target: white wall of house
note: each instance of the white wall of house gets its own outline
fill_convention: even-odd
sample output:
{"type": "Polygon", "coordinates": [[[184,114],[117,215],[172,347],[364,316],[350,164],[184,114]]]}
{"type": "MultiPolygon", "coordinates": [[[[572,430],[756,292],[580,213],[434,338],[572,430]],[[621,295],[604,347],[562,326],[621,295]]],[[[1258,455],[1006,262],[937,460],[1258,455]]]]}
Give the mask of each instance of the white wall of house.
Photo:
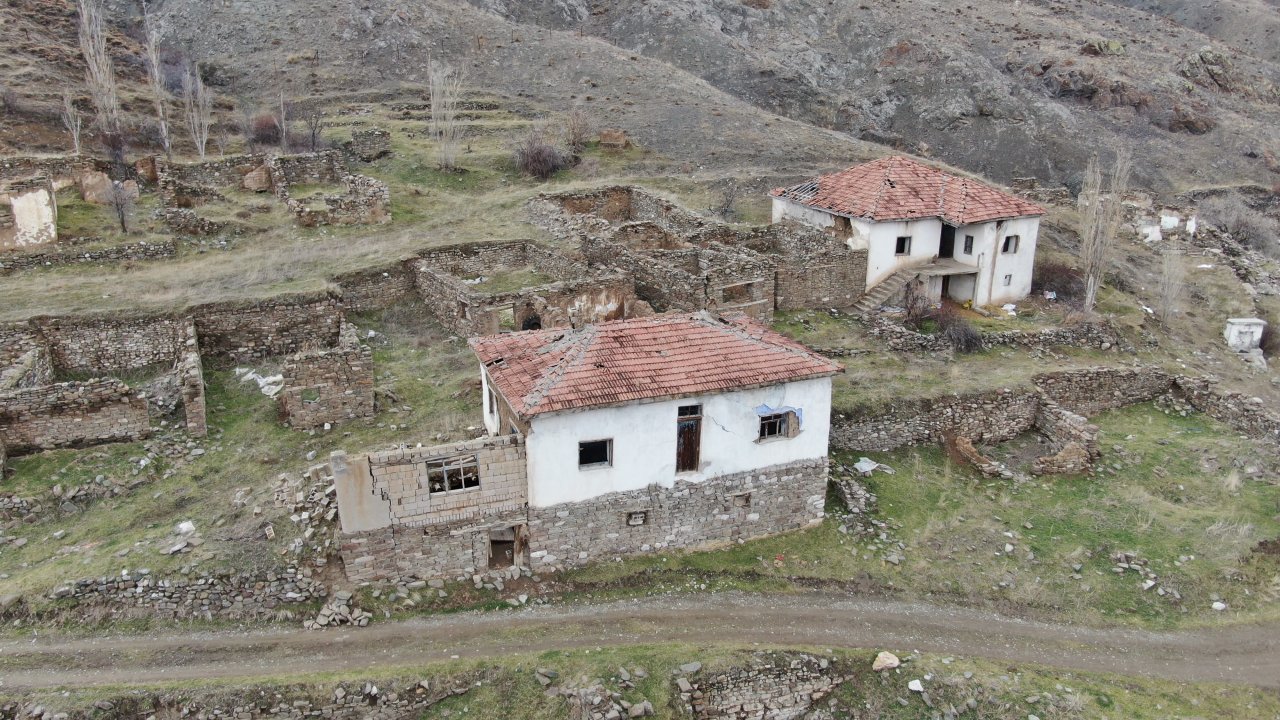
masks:
{"type": "Polygon", "coordinates": [[[481,393],[483,412],[483,421],[487,432],[490,436],[502,434],[501,421],[496,411],[498,396],[491,397],[491,393],[497,392],[490,385],[490,378],[482,366],[481,373],[482,386],[481,393]]]}
{"type": "Polygon", "coordinates": [[[587,499],[608,493],[640,489],[655,484],[670,488],[677,478],[695,482],[734,473],[827,455],[831,405],[831,378],[825,377],[742,391],[538,416],[533,417],[526,444],[530,505],[541,507],[587,499]],[[676,473],[677,410],[682,405],[702,404],[700,467],[696,472],[676,473]],[[764,403],[771,407],[792,406],[804,411],[801,430],[795,437],[758,440],[760,420],[754,409],[764,403]],[[578,468],[578,442],[612,438],[613,458],[610,466],[578,468]]]}
{"type": "Polygon", "coordinates": [[[835,224],[834,216],[824,211],[811,208],[804,206],[787,199],[778,197],[772,197],[772,222],[776,224],[788,219],[795,220],[819,228],[829,228],[835,224]]]}
{"type": "Polygon", "coordinates": [[[868,289],[881,282],[900,268],[925,263],[938,253],[942,227],[942,221],[936,217],[905,221],[869,223],[865,221],[858,221],[855,225],[867,238],[868,258],[867,284],[868,289]],[[896,255],[896,238],[911,236],[910,251],[907,255],[896,255]]]}
{"type": "Polygon", "coordinates": [[[1039,217],[1025,217],[989,224],[992,228],[989,248],[991,263],[983,265],[978,277],[978,305],[998,305],[1023,299],[1030,294],[1039,224],[1039,217]],[[1001,252],[1004,238],[1011,235],[1019,236],[1018,250],[1013,253],[1001,252]],[[1005,276],[1009,276],[1009,284],[1005,284],[1005,276]]]}
{"type": "Polygon", "coordinates": [[[12,244],[19,247],[53,242],[57,240],[57,209],[55,196],[48,188],[40,188],[13,195],[9,200],[13,218],[14,228],[12,244]]]}

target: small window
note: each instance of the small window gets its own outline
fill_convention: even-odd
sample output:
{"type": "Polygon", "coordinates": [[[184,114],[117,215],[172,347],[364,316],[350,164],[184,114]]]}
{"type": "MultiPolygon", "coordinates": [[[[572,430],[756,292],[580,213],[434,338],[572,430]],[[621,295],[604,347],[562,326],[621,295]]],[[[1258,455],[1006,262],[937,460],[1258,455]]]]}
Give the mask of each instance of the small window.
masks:
{"type": "Polygon", "coordinates": [[[1016,253],[1018,249],[1019,239],[1019,235],[1010,235],[1005,237],[1002,247],[1002,253],[1007,254],[1012,254],[1016,253]]]}
{"type": "Polygon", "coordinates": [[[963,247],[963,253],[967,255],[973,255],[974,240],[974,236],[970,235],[966,235],[964,238],[963,247]]]}
{"type": "Polygon", "coordinates": [[[760,416],[759,439],[763,440],[777,438],[793,437],[798,431],[798,419],[793,412],[760,416]]]}
{"type": "Polygon", "coordinates": [[[647,524],[648,515],[648,511],[634,511],[628,513],[626,520],[628,526],[641,526],[647,524]]]}
{"type": "Polygon", "coordinates": [[[480,488],[480,479],[477,458],[473,454],[435,460],[430,460],[425,463],[428,491],[432,494],[445,493],[480,488]]]}
{"type": "Polygon", "coordinates": [[[606,467],[612,465],[612,439],[598,440],[579,442],[579,468],[606,467]]]}
{"type": "Polygon", "coordinates": [[[496,395],[491,385],[488,388],[488,411],[490,415],[497,415],[497,408],[496,395]]]}
{"type": "Polygon", "coordinates": [[[896,238],[895,255],[910,255],[911,245],[911,236],[901,236],[896,238]]]}
{"type": "Polygon", "coordinates": [[[699,403],[698,405],[679,406],[678,411],[678,417],[694,417],[701,416],[702,412],[702,407],[699,403]]]}
{"type": "Polygon", "coordinates": [[[1013,277],[1010,273],[1003,276],[1003,285],[1007,287],[1012,285],[1012,281],[1013,277]]]}

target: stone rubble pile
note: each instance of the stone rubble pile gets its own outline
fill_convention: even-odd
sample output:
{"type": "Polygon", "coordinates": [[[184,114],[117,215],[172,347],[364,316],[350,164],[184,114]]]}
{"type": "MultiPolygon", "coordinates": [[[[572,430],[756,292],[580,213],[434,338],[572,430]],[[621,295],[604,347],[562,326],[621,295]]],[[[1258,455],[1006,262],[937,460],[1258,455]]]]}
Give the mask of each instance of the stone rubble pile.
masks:
{"type": "Polygon", "coordinates": [[[652,702],[646,699],[628,700],[621,691],[635,689],[635,679],[643,679],[648,677],[647,671],[638,667],[631,671],[620,667],[618,674],[608,682],[618,689],[611,689],[603,681],[590,681],[584,676],[578,686],[558,685],[559,673],[550,668],[536,668],[535,678],[548,694],[565,698],[569,706],[569,717],[587,720],[620,720],[624,718],[652,717],[656,714],[652,702]]]}
{"type": "MultiPolygon", "coordinates": [[[[286,547],[281,550],[281,554],[307,555],[317,568],[327,565],[329,556],[337,550],[335,535],[337,524],[337,510],[336,487],[328,463],[313,466],[301,475],[280,474],[274,492],[274,504],[290,513],[289,518],[299,535],[286,547]]],[[[273,526],[268,525],[263,528],[268,539],[273,539],[277,531],[273,526]]]]}
{"type": "Polygon", "coordinates": [[[362,627],[367,626],[372,617],[372,613],[353,607],[353,594],[349,591],[344,590],[335,592],[331,600],[321,608],[315,619],[305,621],[303,625],[305,629],[313,630],[329,627],[345,625],[352,625],[362,627]]]}
{"type": "Polygon", "coordinates": [[[1115,552],[1111,557],[1113,564],[1112,571],[1117,574],[1124,575],[1132,572],[1138,575],[1141,589],[1145,591],[1153,591],[1161,597],[1166,597],[1175,604],[1181,604],[1182,597],[1176,589],[1167,586],[1160,579],[1159,575],[1150,569],[1148,560],[1140,557],[1136,552],[1115,552]]]}
{"type": "Polygon", "coordinates": [[[803,653],[758,653],[749,666],[735,668],[706,677],[700,677],[701,663],[684,664],[676,672],[674,680],[681,702],[695,719],[730,718],[745,720],[796,720],[807,716],[815,703],[828,695],[852,675],[830,660],[803,653]]]}

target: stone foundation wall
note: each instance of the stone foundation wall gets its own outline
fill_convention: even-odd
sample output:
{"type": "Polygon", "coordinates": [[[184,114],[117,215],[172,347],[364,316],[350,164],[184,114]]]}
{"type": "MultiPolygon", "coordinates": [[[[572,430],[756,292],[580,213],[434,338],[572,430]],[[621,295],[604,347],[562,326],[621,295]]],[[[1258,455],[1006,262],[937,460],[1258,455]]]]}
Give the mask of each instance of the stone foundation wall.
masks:
{"type": "Polygon", "coordinates": [[[671,489],[652,484],[647,490],[613,493],[585,501],[542,508],[528,508],[531,565],[534,570],[576,566],[619,555],[720,544],[803,528],[822,521],[828,473],[826,458],[759,469],[694,483],[678,480],[671,489]]]}
{"type": "Polygon", "coordinates": [[[408,299],[417,297],[413,274],[406,263],[397,263],[386,267],[349,273],[337,276],[332,280],[340,288],[343,307],[349,313],[360,313],[385,309],[408,299]]]}
{"type": "Polygon", "coordinates": [[[172,258],[177,255],[177,243],[169,238],[162,241],[140,242],[95,249],[82,249],[58,246],[41,250],[0,255],[0,276],[50,267],[76,264],[113,263],[132,261],[147,261],[172,258]]]}
{"type": "Polygon", "coordinates": [[[78,447],[108,442],[133,441],[146,438],[150,432],[146,400],[136,396],[130,388],[118,380],[106,379],[83,382],[70,382],[0,393],[0,442],[4,442],[9,455],[63,447],[78,447]]]}
{"type": "MultiPolygon", "coordinates": [[[[1122,339],[1112,327],[1104,322],[1091,322],[1069,327],[1049,328],[1036,331],[1015,331],[983,332],[981,336],[984,347],[1012,346],[1030,349],[1045,349],[1057,346],[1086,347],[1105,349],[1122,346],[1122,339]]],[[[863,318],[870,326],[870,334],[884,341],[889,349],[901,352],[949,352],[952,348],[951,342],[939,335],[919,333],[884,316],[873,315],[863,318]]]]}
{"type": "Polygon", "coordinates": [[[949,432],[978,443],[994,443],[1009,440],[1032,428],[1040,405],[1040,399],[1034,391],[1003,389],[991,392],[923,399],[918,398],[896,401],[883,410],[872,412],[857,410],[850,412],[837,409],[833,417],[830,443],[837,448],[853,451],[889,451],[900,447],[919,444],[941,444],[949,432]]]}
{"type": "Polygon", "coordinates": [[[388,131],[378,128],[353,128],[351,132],[351,139],[344,144],[343,151],[350,159],[368,162],[384,157],[392,153],[391,136],[388,131]]]}
{"type": "Polygon", "coordinates": [[[1033,384],[1049,399],[1067,409],[1085,416],[1090,416],[1103,411],[1149,401],[1169,391],[1173,384],[1173,376],[1157,368],[1140,367],[1136,368],[1092,368],[1043,374],[1033,377],[1033,384]]]}
{"type": "Polygon", "coordinates": [[[314,200],[299,200],[287,195],[282,198],[300,226],[315,227],[328,225],[383,224],[391,221],[390,191],[386,184],[376,179],[361,175],[347,175],[340,180],[345,193],[338,195],[327,195],[322,197],[323,207],[317,207],[314,200]]]}
{"type": "Polygon", "coordinates": [[[202,353],[206,356],[228,358],[236,362],[250,362],[267,357],[291,354],[310,349],[332,347],[337,343],[343,316],[340,299],[329,292],[278,296],[267,300],[210,304],[195,307],[192,311],[202,353]]]}
{"type": "Polygon", "coordinates": [[[1174,396],[1184,400],[1195,409],[1221,422],[1250,437],[1275,441],[1280,439],[1280,415],[1270,410],[1262,399],[1235,392],[1219,392],[1214,387],[1214,381],[1210,379],[1178,376],[1174,384],[1174,396]]]}
{"type": "Polygon", "coordinates": [[[116,315],[67,317],[37,317],[30,321],[45,339],[54,365],[59,372],[106,375],[164,365],[173,365],[190,342],[194,347],[194,326],[189,318],[160,315],[124,317],[116,315]]]}
{"type": "Polygon", "coordinates": [[[713,673],[693,680],[677,681],[681,701],[696,720],[710,720],[722,718],[752,718],[758,720],[795,720],[806,716],[810,708],[853,675],[847,668],[838,668],[830,661],[805,654],[779,653],[765,653],[755,657],[750,665],[713,673]]]}
{"type": "Polygon", "coordinates": [[[360,343],[355,326],[344,323],[336,347],[294,354],[286,360],[283,370],[284,386],[279,396],[280,415],[293,428],[306,429],[374,415],[374,374],[371,348],[360,343]]]}

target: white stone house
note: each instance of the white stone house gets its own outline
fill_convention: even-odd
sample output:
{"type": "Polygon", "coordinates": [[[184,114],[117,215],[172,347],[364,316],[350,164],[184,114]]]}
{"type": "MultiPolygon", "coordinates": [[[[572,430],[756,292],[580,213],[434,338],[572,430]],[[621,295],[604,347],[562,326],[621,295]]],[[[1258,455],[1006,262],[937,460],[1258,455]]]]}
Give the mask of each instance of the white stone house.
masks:
{"type": "Polygon", "coordinates": [[[53,184],[46,178],[34,178],[0,185],[0,249],[17,248],[55,242],[57,238],[57,203],[53,184]]]}
{"type": "Polygon", "coordinates": [[[794,220],[825,229],[845,239],[851,249],[868,251],[866,291],[891,280],[895,290],[912,279],[920,281],[931,301],[945,297],[982,306],[1017,301],[1030,293],[1039,224],[1044,208],[978,181],[946,173],[903,156],[891,156],[771,192],[773,222],[794,220]]]}
{"type": "Polygon", "coordinates": [[[453,445],[398,450],[351,458],[337,452],[332,459],[342,532],[341,550],[348,577],[354,581],[393,577],[450,577],[517,566],[548,571],[627,554],[726,543],[809,526],[822,521],[827,481],[832,377],[843,368],[743,314],[720,316],[699,312],[617,320],[575,329],[532,330],[470,339],[480,363],[486,437],[453,445]]]}

